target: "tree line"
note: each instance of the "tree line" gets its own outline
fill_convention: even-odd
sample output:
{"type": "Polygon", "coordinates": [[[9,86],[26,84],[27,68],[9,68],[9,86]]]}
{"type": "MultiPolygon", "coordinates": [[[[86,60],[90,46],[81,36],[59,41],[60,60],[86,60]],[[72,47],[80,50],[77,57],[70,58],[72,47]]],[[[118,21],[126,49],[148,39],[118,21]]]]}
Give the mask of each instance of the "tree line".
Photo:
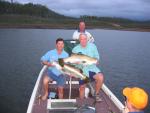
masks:
{"type": "Polygon", "coordinates": [[[61,14],[56,13],[53,11],[49,9],[45,6],[38,4],[28,3],[26,4],[12,3],[6,1],[0,0],[0,14],[15,14],[24,15],[35,16],[47,18],[51,17],[55,18],[62,17],[60,18],[65,18],[65,16],[63,15],[59,15],[61,14]]]}

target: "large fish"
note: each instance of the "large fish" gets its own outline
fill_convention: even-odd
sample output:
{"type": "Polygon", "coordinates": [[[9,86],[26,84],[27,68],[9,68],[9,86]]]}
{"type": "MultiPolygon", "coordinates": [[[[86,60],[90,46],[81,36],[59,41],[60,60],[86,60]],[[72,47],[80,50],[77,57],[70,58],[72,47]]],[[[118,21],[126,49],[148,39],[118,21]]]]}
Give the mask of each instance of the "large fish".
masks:
{"type": "Polygon", "coordinates": [[[59,64],[62,65],[66,63],[71,64],[77,64],[88,65],[95,64],[99,61],[95,58],[93,58],[86,55],[80,54],[72,54],[71,56],[66,58],[60,59],[59,60],[59,64]]]}
{"type": "Polygon", "coordinates": [[[63,73],[68,75],[72,77],[79,78],[88,82],[88,77],[81,72],[83,71],[75,67],[65,64],[61,65],[57,62],[53,62],[52,65],[54,66],[63,73]]]}

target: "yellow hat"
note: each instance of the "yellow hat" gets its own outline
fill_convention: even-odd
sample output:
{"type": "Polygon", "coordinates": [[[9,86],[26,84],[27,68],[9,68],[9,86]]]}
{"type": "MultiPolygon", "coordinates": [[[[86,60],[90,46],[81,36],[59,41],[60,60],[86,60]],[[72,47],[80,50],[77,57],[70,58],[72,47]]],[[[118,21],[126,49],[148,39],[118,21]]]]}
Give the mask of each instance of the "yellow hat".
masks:
{"type": "Polygon", "coordinates": [[[145,108],[147,106],[148,102],[148,95],[143,89],[136,87],[131,88],[127,87],[123,89],[123,95],[127,97],[128,101],[136,108],[141,110],[145,108]]]}

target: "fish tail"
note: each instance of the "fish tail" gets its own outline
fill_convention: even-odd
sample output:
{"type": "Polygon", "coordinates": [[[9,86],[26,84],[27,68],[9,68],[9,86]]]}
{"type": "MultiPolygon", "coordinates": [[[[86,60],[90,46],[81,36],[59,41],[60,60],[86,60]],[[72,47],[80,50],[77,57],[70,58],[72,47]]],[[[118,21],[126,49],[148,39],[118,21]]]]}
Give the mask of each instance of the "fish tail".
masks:
{"type": "Polygon", "coordinates": [[[64,67],[64,60],[61,58],[59,58],[58,61],[59,65],[63,67],[64,67]]]}

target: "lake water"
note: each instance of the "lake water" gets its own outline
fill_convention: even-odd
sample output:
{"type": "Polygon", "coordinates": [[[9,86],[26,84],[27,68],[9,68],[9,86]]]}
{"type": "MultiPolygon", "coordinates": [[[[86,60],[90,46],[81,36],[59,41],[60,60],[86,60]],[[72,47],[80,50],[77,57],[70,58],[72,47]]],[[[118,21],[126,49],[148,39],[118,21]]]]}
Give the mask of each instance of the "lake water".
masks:
{"type": "MultiPolygon", "coordinates": [[[[0,29],[0,113],[25,113],[27,109],[28,103],[34,86],[39,73],[42,67],[40,63],[40,59],[42,55],[50,49],[53,49],[55,45],[55,39],[59,37],[63,37],[65,39],[71,39],[74,30],[42,29],[0,29]]],[[[101,62],[100,62],[102,70],[105,76],[105,83],[111,90],[121,101],[123,100],[122,93],[122,89],[126,86],[137,86],[143,88],[150,94],[150,36],[150,32],[142,32],[126,31],[108,30],[94,29],[87,31],[91,32],[95,39],[96,44],[100,53],[101,58],[101,62]]],[[[150,108],[147,108],[145,112],[150,113],[150,108]]]]}

